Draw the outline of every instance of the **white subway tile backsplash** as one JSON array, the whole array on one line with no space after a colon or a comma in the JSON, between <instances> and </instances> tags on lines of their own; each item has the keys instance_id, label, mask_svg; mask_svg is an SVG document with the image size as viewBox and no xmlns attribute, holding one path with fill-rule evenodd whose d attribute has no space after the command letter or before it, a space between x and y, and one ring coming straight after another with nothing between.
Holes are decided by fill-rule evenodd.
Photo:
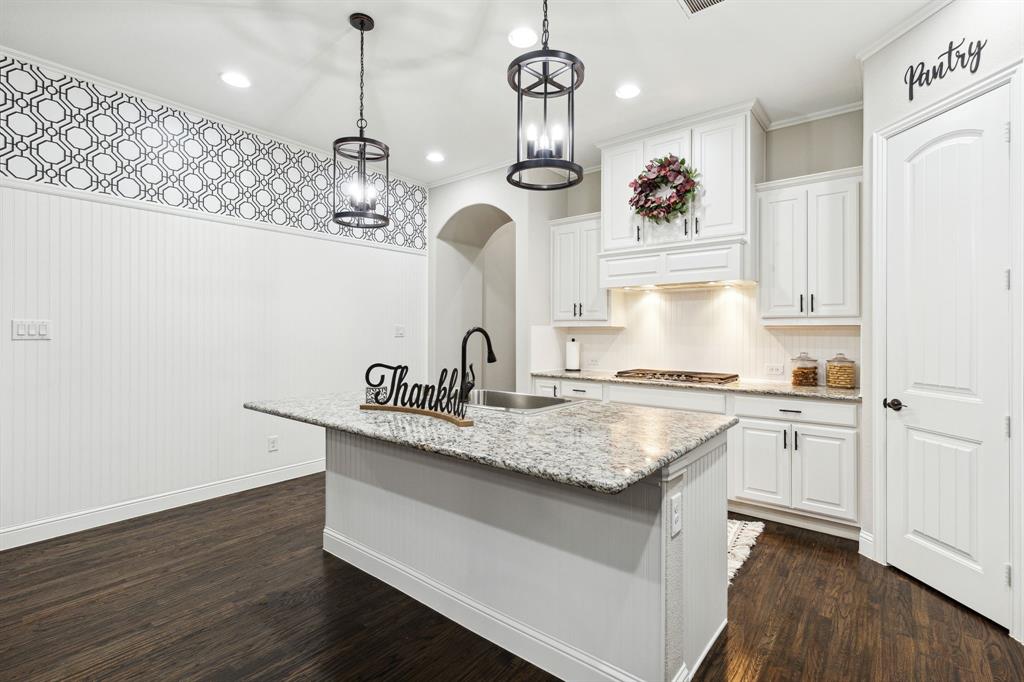
<instances>
[{"instance_id":1,"label":"white subway tile backsplash","mask_svg":"<svg viewBox=\"0 0 1024 682\"><path fill-rule=\"evenodd\" d=\"M698 290L624 292L625 328L612 330L571 330L572 335L582 344L582 363L584 367L612 370L640 367L735 372L747 379L783 380L789 378L790 358L804 350L821 361L820 381L824 383L824 361L841 351L857 362L860 357L860 329L856 327L821 327L767 328L762 325L758 310L757 289L752 287L723 287ZM784 365L783 377L768 375L766 365ZM560 329L560 343L568 332Z\"/></svg>"}]
</instances>

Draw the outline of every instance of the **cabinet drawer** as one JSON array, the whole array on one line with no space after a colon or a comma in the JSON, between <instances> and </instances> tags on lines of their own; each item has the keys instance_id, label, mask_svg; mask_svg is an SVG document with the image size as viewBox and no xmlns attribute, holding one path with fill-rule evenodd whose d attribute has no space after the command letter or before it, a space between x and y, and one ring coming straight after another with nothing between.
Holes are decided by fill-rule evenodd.
<instances>
[{"instance_id":1,"label":"cabinet drawer","mask_svg":"<svg viewBox=\"0 0 1024 682\"><path fill-rule=\"evenodd\" d=\"M534 394L553 397L560 397L561 391L561 384L558 380L544 379L534 379Z\"/></svg>"},{"instance_id":2,"label":"cabinet drawer","mask_svg":"<svg viewBox=\"0 0 1024 682\"><path fill-rule=\"evenodd\" d=\"M737 394L734 399L734 413L738 416L765 418L807 423L830 424L853 427L857 425L857 408L856 404L798 399L756 397Z\"/></svg>"},{"instance_id":3,"label":"cabinet drawer","mask_svg":"<svg viewBox=\"0 0 1024 682\"><path fill-rule=\"evenodd\" d=\"M710 412L724 414L726 405L724 394L700 390L692 391L681 389L650 387L620 384L608 384L608 397L609 401L676 409Z\"/></svg>"},{"instance_id":4,"label":"cabinet drawer","mask_svg":"<svg viewBox=\"0 0 1024 682\"><path fill-rule=\"evenodd\" d=\"M562 380L562 397L572 398L603 399L603 385L599 383L582 381L576 381Z\"/></svg>"}]
</instances>

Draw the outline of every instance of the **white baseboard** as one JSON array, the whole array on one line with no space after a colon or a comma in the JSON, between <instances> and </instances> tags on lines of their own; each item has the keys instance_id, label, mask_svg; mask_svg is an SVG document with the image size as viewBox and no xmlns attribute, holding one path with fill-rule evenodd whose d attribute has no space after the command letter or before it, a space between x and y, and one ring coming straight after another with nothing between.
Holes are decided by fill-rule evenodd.
<instances>
[{"instance_id":1,"label":"white baseboard","mask_svg":"<svg viewBox=\"0 0 1024 682\"><path fill-rule=\"evenodd\" d=\"M694 663L692 671L687 669L685 664L677 674L677 680L684 682L689 682L693 676L700 668L704 660L728 624L727 618L721 624L707 643L704 649L696 659Z\"/></svg>"},{"instance_id":2,"label":"white baseboard","mask_svg":"<svg viewBox=\"0 0 1024 682\"><path fill-rule=\"evenodd\" d=\"M878 560L876 553L874 534L872 533L861 529L859 537L859 553L863 556L876 562L885 565L885 563Z\"/></svg>"},{"instance_id":3,"label":"white baseboard","mask_svg":"<svg viewBox=\"0 0 1024 682\"><path fill-rule=\"evenodd\" d=\"M729 500L728 505L729 511L802 528L843 538L856 540L860 539L860 529L856 526L783 510L733 500Z\"/></svg>"},{"instance_id":4,"label":"white baseboard","mask_svg":"<svg viewBox=\"0 0 1024 682\"><path fill-rule=\"evenodd\" d=\"M0 529L0 551L33 543L173 508L324 471L326 460L322 457L317 459L168 492L106 506L39 520L13 527Z\"/></svg>"},{"instance_id":5,"label":"white baseboard","mask_svg":"<svg viewBox=\"0 0 1024 682\"><path fill-rule=\"evenodd\" d=\"M330 528L325 528L323 538L325 551L396 588L450 619L518 656L563 679L576 680L640 682L640 678L504 614L413 569L351 539Z\"/></svg>"}]
</instances>

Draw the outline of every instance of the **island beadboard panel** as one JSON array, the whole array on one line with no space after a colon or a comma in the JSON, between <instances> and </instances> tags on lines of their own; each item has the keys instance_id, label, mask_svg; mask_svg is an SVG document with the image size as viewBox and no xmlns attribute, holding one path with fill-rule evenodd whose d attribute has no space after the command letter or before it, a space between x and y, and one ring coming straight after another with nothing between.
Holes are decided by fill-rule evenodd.
<instances>
[{"instance_id":1,"label":"island beadboard panel","mask_svg":"<svg viewBox=\"0 0 1024 682\"><path fill-rule=\"evenodd\" d=\"M339 227L330 219L332 162L327 155L104 85L89 81L0 52L0 176L20 179L285 227L417 250L426 250L427 189L393 176L387 189L392 208L392 225L376 231ZM338 183L349 183L354 169L338 165ZM384 178L375 175L379 193L384 191Z\"/></svg>"}]
</instances>

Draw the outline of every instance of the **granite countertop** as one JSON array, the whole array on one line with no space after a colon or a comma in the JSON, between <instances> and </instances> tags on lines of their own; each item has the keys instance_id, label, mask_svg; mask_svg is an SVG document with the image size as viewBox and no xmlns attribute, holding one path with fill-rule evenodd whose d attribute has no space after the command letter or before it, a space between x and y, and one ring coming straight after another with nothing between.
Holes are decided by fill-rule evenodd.
<instances>
[{"instance_id":1,"label":"granite countertop","mask_svg":"<svg viewBox=\"0 0 1024 682\"><path fill-rule=\"evenodd\" d=\"M785 382L753 381L740 380L724 384L669 381L649 379L616 377L614 372L590 370L577 371L555 370L533 371L531 376L538 377L616 383L640 384L666 387L777 396L812 398L826 400L861 402L861 393L859 388L845 389L822 386L807 387L795 386Z\"/></svg>"},{"instance_id":2,"label":"granite countertop","mask_svg":"<svg viewBox=\"0 0 1024 682\"><path fill-rule=\"evenodd\" d=\"M393 412L359 410L365 396L363 391L314 397L246 402L244 408L353 433L421 450L610 494L617 493L658 470L736 424L737 418L729 416L576 399L569 405L533 415L520 415L468 406L467 417L475 421L474 427L459 427L431 417Z\"/></svg>"}]
</instances>

